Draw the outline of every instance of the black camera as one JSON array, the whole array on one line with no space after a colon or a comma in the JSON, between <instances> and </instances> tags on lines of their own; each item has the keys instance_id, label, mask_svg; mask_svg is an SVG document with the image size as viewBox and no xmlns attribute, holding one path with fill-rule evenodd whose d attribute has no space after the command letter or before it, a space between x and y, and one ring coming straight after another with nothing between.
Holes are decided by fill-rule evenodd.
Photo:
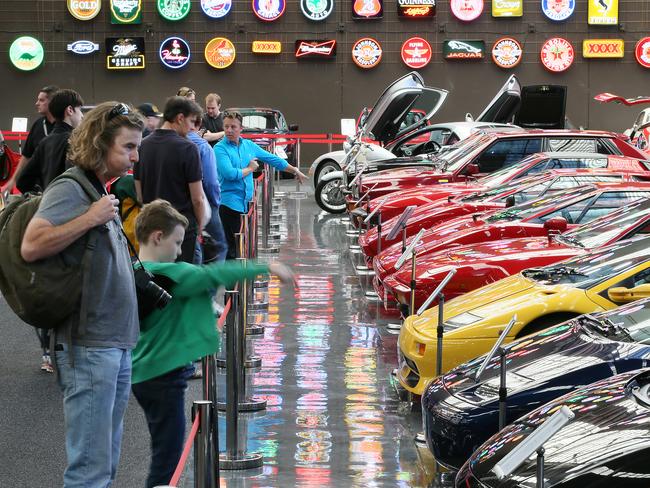
<instances>
[{"instance_id":1,"label":"black camera","mask_svg":"<svg viewBox=\"0 0 650 488\"><path fill-rule=\"evenodd\" d=\"M172 297L169 293L154 281L154 275L143 268L138 268L134 270L135 285L138 303L138 309L139 319L142 320L145 318L157 308L162 309L169 303Z\"/></svg>"}]
</instances>

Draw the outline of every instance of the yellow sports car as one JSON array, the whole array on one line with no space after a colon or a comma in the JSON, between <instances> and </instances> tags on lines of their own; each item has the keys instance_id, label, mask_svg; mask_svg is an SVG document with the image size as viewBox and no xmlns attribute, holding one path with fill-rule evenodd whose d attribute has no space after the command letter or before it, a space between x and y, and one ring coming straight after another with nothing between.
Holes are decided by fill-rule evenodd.
<instances>
[{"instance_id":1,"label":"yellow sports car","mask_svg":"<svg viewBox=\"0 0 650 488\"><path fill-rule=\"evenodd\" d=\"M442 372L489 351L515 313L517 318L506 343L581 314L597 312L614 308L621 303L648 296L650 277L650 236L638 239L626 240L590 253L542 268L531 268L451 300L444 305L444 324ZM421 316L413 315L405 320L399 335L397 377L401 385L413 394L421 395L428 381L436 376L438 307L424 311Z\"/></svg>"}]
</instances>

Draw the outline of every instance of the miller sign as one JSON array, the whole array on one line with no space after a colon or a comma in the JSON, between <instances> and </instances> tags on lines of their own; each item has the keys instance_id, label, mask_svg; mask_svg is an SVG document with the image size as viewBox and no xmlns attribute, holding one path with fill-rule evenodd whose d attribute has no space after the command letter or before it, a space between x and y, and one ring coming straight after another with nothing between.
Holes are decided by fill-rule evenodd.
<instances>
[{"instance_id":1,"label":"miller sign","mask_svg":"<svg viewBox=\"0 0 650 488\"><path fill-rule=\"evenodd\" d=\"M252 52L258 54L281 54L281 41L253 41L252 46Z\"/></svg>"},{"instance_id":2,"label":"miller sign","mask_svg":"<svg viewBox=\"0 0 650 488\"><path fill-rule=\"evenodd\" d=\"M106 38L107 69L112 70L120 70L141 69L145 69L145 49L143 37L134 37L130 38Z\"/></svg>"},{"instance_id":3,"label":"miller sign","mask_svg":"<svg viewBox=\"0 0 650 488\"><path fill-rule=\"evenodd\" d=\"M71 15L77 19L84 21L93 19L100 12L101 6L101 0L67 0L67 7Z\"/></svg>"},{"instance_id":4,"label":"miller sign","mask_svg":"<svg viewBox=\"0 0 650 488\"><path fill-rule=\"evenodd\" d=\"M624 39L584 39L582 47L582 54L584 58L624 58Z\"/></svg>"},{"instance_id":5,"label":"miller sign","mask_svg":"<svg viewBox=\"0 0 650 488\"><path fill-rule=\"evenodd\" d=\"M313 58L330 59L334 58L336 54L336 40L297 40L295 43L295 57L299 59Z\"/></svg>"}]
</instances>

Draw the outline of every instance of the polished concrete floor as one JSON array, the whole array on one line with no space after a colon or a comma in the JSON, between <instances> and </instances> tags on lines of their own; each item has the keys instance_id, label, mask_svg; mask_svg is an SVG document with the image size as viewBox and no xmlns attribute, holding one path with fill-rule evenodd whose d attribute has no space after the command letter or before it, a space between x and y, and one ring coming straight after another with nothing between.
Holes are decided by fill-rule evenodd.
<instances>
[{"instance_id":1,"label":"polished concrete floor","mask_svg":"<svg viewBox=\"0 0 650 488\"><path fill-rule=\"evenodd\" d=\"M269 298L269 310L251 315L251 321L265 326L264 336L250 341L250 346L262 360L262 368L248 375L249 394L268 400L266 412L240 416L240 438L246 438L248 452L263 454L263 467L254 470L222 472L221 487L419 487L438 486L434 463L426 448L415 445L414 436L421 429L419 412L397 398L390 381L390 373L396 365L396 336L387 332L385 324L396 319L383 314L380 306L366 300L359 278L353 271L342 218L322 213L311 198L297 199L288 194L280 205L280 251L276 258L294 268L298 287L281 287L275 280L259 299ZM53 377L38 371L38 346L32 331L26 326L18 324L4 303L0 303L0 380L3 394L0 399L0 487L59 486L65 462L60 394ZM141 410L132 399L126 414L124 445L116 487L143 487L148 465L148 435ZM194 486L191 459L179 486ZM199 382L192 383L188 392L188 403L202 396ZM220 416L220 446L225 449L225 419ZM225 375L219 374L219 394L224 395ZM296 187L283 184L289 192Z\"/></svg>"}]
</instances>

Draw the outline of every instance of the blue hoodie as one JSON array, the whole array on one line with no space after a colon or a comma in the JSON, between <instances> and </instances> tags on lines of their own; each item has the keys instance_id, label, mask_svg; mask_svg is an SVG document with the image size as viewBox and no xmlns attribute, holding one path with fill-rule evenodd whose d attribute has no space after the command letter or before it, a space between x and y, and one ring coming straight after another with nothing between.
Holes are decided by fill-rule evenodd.
<instances>
[{"instance_id":1,"label":"blue hoodie","mask_svg":"<svg viewBox=\"0 0 650 488\"><path fill-rule=\"evenodd\" d=\"M285 160L264 150L252 141L240 138L238 145L230 142L226 137L214 146L214 151L217 161L219 181L221 188L221 204L240 213L246 213L248 209L248 203L253 197L253 175L242 176L242 170L248 166L251 158L273 166L279 170L283 170L289 165Z\"/></svg>"}]
</instances>

